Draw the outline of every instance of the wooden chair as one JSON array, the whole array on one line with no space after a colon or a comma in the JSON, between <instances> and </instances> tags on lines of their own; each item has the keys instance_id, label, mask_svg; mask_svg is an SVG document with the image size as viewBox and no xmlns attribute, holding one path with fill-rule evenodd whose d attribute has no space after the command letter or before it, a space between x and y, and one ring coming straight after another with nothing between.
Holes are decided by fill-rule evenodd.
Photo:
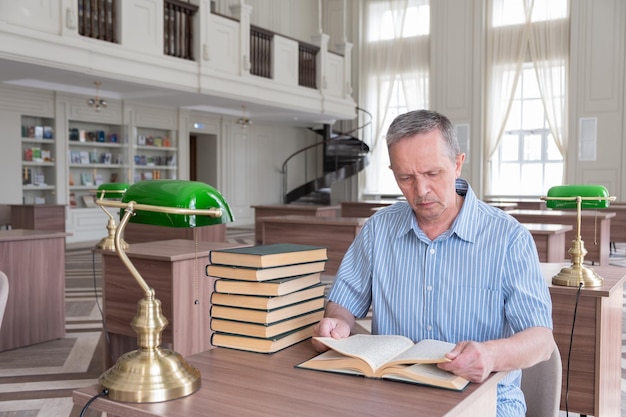
<instances>
[{"instance_id":1,"label":"wooden chair","mask_svg":"<svg viewBox=\"0 0 626 417\"><path fill-rule=\"evenodd\" d=\"M522 370L522 375L521 388L526 398L527 408L526 417L558 417L559 413L561 395L562 379L562 365L560 353L556 346L549 360L539 363L529 368Z\"/></svg>"},{"instance_id":2,"label":"wooden chair","mask_svg":"<svg viewBox=\"0 0 626 417\"><path fill-rule=\"evenodd\" d=\"M0 271L0 329L1 327L4 314L8 300L9 286L8 278L4 272Z\"/></svg>"}]
</instances>

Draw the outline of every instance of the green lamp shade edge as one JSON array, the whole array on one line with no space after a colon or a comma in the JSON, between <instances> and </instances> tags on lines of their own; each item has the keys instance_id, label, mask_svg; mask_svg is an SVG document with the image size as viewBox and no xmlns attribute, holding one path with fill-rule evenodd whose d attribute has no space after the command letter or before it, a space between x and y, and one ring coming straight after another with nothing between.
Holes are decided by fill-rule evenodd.
<instances>
[{"instance_id":1,"label":"green lamp shade edge","mask_svg":"<svg viewBox=\"0 0 626 417\"><path fill-rule=\"evenodd\" d=\"M226 223L234 221L234 217L228 204L220 192L213 187L203 182L195 181L160 179L137 182L130 186L122 198L122 203L134 202L138 204L184 209L207 209L222 208L222 216L217 218L205 215L193 215L156 212L138 209L128 222L162 226L187 228L213 225ZM120 217L125 213L121 210Z\"/></svg>"},{"instance_id":2,"label":"green lamp shade edge","mask_svg":"<svg viewBox=\"0 0 626 417\"><path fill-rule=\"evenodd\" d=\"M573 184L571 185L562 185L551 187L547 193L546 206L551 209L577 209L577 204L575 199L564 200L560 200L559 197L567 198L576 197L595 197L600 199L581 200L581 209L601 209L608 208L610 203L608 198L609 194L607 188L601 185L585 184Z\"/></svg>"}]
</instances>

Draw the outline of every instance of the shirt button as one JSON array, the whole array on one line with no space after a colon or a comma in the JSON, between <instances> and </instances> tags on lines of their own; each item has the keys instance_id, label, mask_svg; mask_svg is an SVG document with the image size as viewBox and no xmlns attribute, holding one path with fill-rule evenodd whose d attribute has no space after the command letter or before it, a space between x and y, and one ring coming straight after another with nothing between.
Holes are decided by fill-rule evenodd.
<instances>
[{"instance_id":1,"label":"shirt button","mask_svg":"<svg viewBox=\"0 0 626 417\"><path fill-rule=\"evenodd\" d=\"M431 253L429 254L434 254L435 252L435 250L431 248L429 252Z\"/></svg>"},{"instance_id":2,"label":"shirt button","mask_svg":"<svg viewBox=\"0 0 626 417\"><path fill-rule=\"evenodd\" d=\"M430 285L429 285L425 288L429 291L432 291L433 287Z\"/></svg>"},{"instance_id":3,"label":"shirt button","mask_svg":"<svg viewBox=\"0 0 626 417\"><path fill-rule=\"evenodd\" d=\"M425 328L429 331L433 330L432 329L432 326L430 325L429 325Z\"/></svg>"}]
</instances>

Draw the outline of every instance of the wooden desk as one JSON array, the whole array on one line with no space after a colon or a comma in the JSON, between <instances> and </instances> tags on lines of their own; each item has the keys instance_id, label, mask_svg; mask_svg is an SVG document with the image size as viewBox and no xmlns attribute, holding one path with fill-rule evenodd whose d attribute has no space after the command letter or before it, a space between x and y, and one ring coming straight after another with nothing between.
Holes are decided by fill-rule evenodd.
<instances>
[{"instance_id":1,"label":"wooden desk","mask_svg":"<svg viewBox=\"0 0 626 417\"><path fill-rule=\"evenodd\" d=\"M546 202L538 198L526 198L504 197L490 197L483 200L487 203L492 205L503 204L508 204L512 203L515 204L517 209L528 210L546 210Z\"/></svg>"},{"instance_id":2,"label":"wooden desk","mask_svg":"<svg viewBox=\"0 0 626 417\"><path fill-rule=\"evenodd\" d=\"M23 229L49 231L66 232L65 223L65 206L63 205L23 204L25 205L11 205L11 225L13 229Z\"/></svg>"},{"instance_id":3,"label":"wooden desk","mask_svg":"<svg viewBox=\"0 0 626 417\"><path fill-rule=\"evenodd\" d=\"M376 208L379 208L388 206L402 200L368 200L364 201L345 201L340 203L341 208L340 212L342 217L369 217L374 213Z\"/></svg>"},{"instance_id":4,"label":"wooden desk","mask_svg":"<svg viewBox=\"0 0 626 417\"><path fill-rule=\"evenodd\" d=\"M309 204L277 204L275 205L256 205L251 207L255 209L255 240L259 245L262 241L262 224L259 218L268 217L290 215L304 215L320 217L337 217L339 206L333 206Z\"/></svg>"},{"instance_id":5,"label":"wooden desk","mask_svg":"<svg viewBox=\"0 0 626 417\"><path fill-rule=\"evenodd\" d=\"M66 232L58 232L17 229L0 231L0 270L6 273L9 281L9 294L3 322L0 331L0 351L13 349L60 338L65 337L65 242Z\"/></svg>"},{"instance_id":6,"label":"wooden desk","mask_svg":"<svg viewBox=\"0 0 626 417\"><path fill-rule=\"evenodd\" d=\"M226 242L226 224L221 224L191 228L169 227L135 223L129 223L124 230L124 240L129 244L168 240L177 239L206 241L209 242Z\"/></svg>"},{"instance_id":7,"label":"wooden desk","mask_svg":"<svg viewBox=\"0 0 626 417\"><path fill-rule=\"evenodd\" d=\"M581 237L588 252L584 259L586 262L590 262L596 265L609 266L610 239L610 228L611 218L615 217L615 213L602 210L593 211L584 209L581 213ZM568 252L571 245L571 241L575 239L577 224L577 214L575 210L515 210L507 211L521 223L550 224L562 224L571 225L573 229L567 232L565 236L564 258L567 260L572 259Z\"/></svg>"},{"instance_id":8,"label":"wooden desk","mask_svg":"<svg viewBox=\"0 0 626 417\"><path fill-rule=\"evenodd\" d=\"M622 202L618 202L614 203L611 203L607 211L613 212L617 213L615 217L611 219L610 234L610 241L614 243L615 242L626 242L626 203Z\"/></svg>"},{"instance_id":9,"label":"wooden desk","mask_svg":"<svg viewBox=\"0 0 626 417\"><path fill-rule=\"evenodd\" d=\"M328 259L325 270L325 274L336 274L345 253L367 219L351 217L319 217L296 215L265 217L259 219L263 229L262 244L283 243L296 243L327 247Z\"/></svg>"},{"instance_id":10,"label":"wooden desk","mask_svg":"<svg viewBox=\"0 0 626 417\"><path fill-rule=\"evenodd\" d=\"M523 223L523 225L531 232L537 248L540 262L563 262L566 260L564 256L563 249L565 245L565 233L573 229L572 225L548 224L541 224Z\"/></svg>"},{"instance_id":11,"label":"wooden desk","mask_svg":"<svg viewBox=\"0 0 626 417\"><path fill-rule=\"evenodd\" d=\"M617 267L592 267L594 271L604 278L604 284L600 287L582 289L580 295L572 347L569 392L569 411L578 414L608 417L621 417L622 310L625 269ZM561 404L561 409L565 410L565 401L568 355L577 288L551 285L551 277L559 271L563 264L552 264L541 264L544 275L548 283L553 305L554 336L562 357L563 367L563 378Z\"/></svg>"},{"instance_id":12,"label":"wooden desk","mask_svg":"<svg viewBox=\"0 0 626 417\"><path fill-rule=\"evenodd\" d=\"M162 303L162 310L169 323L163 333L163 344L184 356L210 349L210 298L213 287L213 278L207 277L205 271L210 250L242 246L235 244L175 239L134 244L126 251L130 260L148 284L155 289L156 296ZM137 311L137 302L144 296L143 292L115 252L102 251L103 265L103 303L107 330L110 337L110 350L106 356L109 367L122 354L137 348L137 335L129 325ZM194 305L196 299L200 302Z\"/></svg>"},{"instance_id":13,"label":"wooden desk","mask_svg":"<svg viewBox=\"0 0 626 417\"><path fill-rule=\"evenodd\" d=\"M90 409L105 412L109 415L142 417L157 416L177 416L196 417L209 415L215 417L249 416L262 417L314 417L327 416L358 417L369 416L454 417L467 416L496 417L496 388L505 373L495 373L481 384L470 384L463 393L409 384L294 368L294 366L316 355L309 339L282 351L269 355L219 348L197 354L188 358L189 363L200 370L202 377L200 390L188 397L154 404L134 404L118 402L100 398L91 403ZM99 391L97 385L73 391L74 404L82 406Z\"/></svg>"}]
</instances>

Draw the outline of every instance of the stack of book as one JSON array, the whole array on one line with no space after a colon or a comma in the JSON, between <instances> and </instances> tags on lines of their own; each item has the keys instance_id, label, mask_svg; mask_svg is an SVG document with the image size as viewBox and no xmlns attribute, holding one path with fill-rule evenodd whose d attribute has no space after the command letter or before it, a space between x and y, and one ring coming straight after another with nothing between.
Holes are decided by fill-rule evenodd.
<instances>
[{"instance_id":1,"label":"stack of book","mask_svg":"<svg viewBox=\"0 0 626 417\"><path fill-rule=\"evenodd\" d=\"M320 281L327 259L327 249L323 247L295 244L270 244L210 251L207 275L216 278L211 300L211 342L215 346L265 353L272 353L311 337L313 326L323 317L325 285Z\"/></svg>"}]
</instances>

